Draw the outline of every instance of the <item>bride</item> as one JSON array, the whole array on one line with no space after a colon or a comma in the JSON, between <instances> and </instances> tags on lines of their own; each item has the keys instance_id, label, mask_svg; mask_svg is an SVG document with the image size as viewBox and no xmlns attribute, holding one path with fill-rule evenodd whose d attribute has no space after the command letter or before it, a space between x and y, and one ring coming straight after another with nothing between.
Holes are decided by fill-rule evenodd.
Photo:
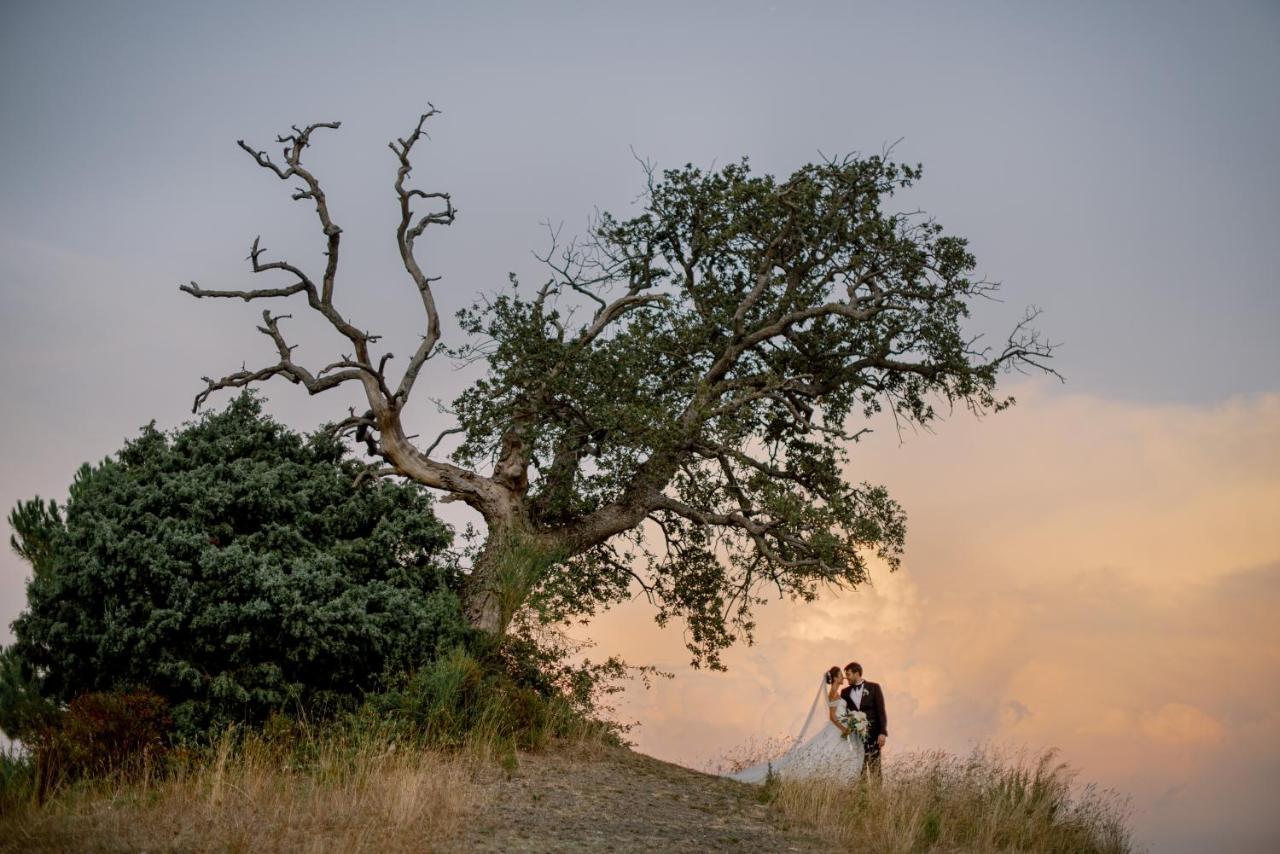
<instances>
[{"instance_id":1,"label":"bride","mask_svg":"<svg viewBox=\"0 0 1280 854\"><path fill-rule=\"evenodd\" d=\"M840 695L844 672L838 667L832 667L823 677L803 727L792 746L779 757L752 765L728 776L732 779L752 783L765 781L770 769L783 778L828 777L857 782L861 772L864 758L864 747L861 739L842 719L846 712L846 702ZM824 693L826 697L827 719L822 722L818 731L805 741L805 736L813 722Z\"/></svg>"}]
</instances>

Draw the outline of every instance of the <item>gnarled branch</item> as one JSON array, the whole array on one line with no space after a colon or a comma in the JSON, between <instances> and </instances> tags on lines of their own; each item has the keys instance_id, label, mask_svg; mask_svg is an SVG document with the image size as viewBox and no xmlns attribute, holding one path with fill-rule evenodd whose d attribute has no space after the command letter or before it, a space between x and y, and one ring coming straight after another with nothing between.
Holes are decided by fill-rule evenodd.
<instances>
[{"instance_id":1,"label":"gnarled branch","mask_svg":"<svg viewBox=\"0 0 1280 854\"><path fill-rule=\"evenodd\" d=\"M457 212L448 193L426 191L405 188L405 182L413 168L410 159L411 152L417 141L425 135L424 127L427 121L440 113L433 105L428 104L429 110L421 116L413 131L407 137L388 144L399 160L399 165L394 186L399 202L401 216L396 234L399 251L403 264L418 289L427 318L427 330L409 363L392 399L392 405L398 408L407 400L422 367L441 337L440 319L430 285L440 277L429 277L424 273L416 256L415 243L429 225L452 225ZM443 200L445 209L425 213L414 222L415 213L412 208L413 198L428 200Z\"/></svg>"},{"instance_id":2,"label":"gnarled branch","mask_svg":"<svg viewBox=\"0 0 1280 854\"><path fill-rule=\"evenodd\" d=\"M208 377L201 377L209 385L196 396L192 409L195 413L212 392L224 388L241 387L279 375L285 377L295 384L302 384L313 395L348 381L361 379L363 369L350 369L322 376L318 376L293 362L291 356L294 346L287 345L279 329L278 320L291 317L287 315L272 316L268 310L263 310L264 326L258 326L258 330L269 336L275 344L281 360L277 364L254 371L243 370L227 375L216 381Z\"/></svg>"}]
</instances>

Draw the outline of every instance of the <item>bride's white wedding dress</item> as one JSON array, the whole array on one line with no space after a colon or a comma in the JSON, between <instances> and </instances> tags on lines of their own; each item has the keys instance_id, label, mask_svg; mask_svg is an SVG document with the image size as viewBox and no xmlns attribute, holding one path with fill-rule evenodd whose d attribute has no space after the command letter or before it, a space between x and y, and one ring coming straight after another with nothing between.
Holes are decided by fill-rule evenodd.
<instances>
[{"instance_id":1,"label":"bride's white wedding dress","mask_svg":"<svg viewBox=\"0 0 1280 854\"><path fill-rule=\"evenodd\" d=\"M764 782L771 768L779 777L796 779L815 777L826 777L853 782L859 779L864 759L864 746L858 735L853 732L847 739L842 737L840 729L825 716L821 719L819 729L805 741L804 737L814 719L814 715L826 687L825 682L819 690L804 726L794 745L779 757L761 762L726 776L739 781L751 783ZM823 710L834 708L838 719L845 715L846 705L844 698L826 702Z\"/></svg>"}]
</instances>

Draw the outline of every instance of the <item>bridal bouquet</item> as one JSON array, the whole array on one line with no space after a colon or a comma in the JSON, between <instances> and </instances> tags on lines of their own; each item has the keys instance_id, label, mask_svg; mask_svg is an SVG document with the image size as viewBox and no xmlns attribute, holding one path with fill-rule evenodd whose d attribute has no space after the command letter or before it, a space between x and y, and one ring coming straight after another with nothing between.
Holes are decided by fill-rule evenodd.
<instances>
[{"instance_id":1,"label":"bridal bouquet","mask_svg":"<svg viewBox=\"0 0 1280 854\"><path fill-rule=\"evenodd\" d=\"M852 710L844 714L841 719L842 723L851 730L851 734L856 733L860 740L865 740L869 727L869 721L866 713L862 711Z\"/></svg>"}]
</instances>

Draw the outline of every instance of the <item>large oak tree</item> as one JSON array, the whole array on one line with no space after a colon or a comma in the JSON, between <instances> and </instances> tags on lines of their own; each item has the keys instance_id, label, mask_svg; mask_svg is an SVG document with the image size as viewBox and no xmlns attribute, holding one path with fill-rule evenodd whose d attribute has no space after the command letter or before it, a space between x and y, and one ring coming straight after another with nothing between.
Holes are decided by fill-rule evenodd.
<instances>
[{"instance_id":1,"label":"large oak tree","mask_svg":"<svg viewBox=\"0 0 1280 854\"><path fill-rule=\"evenodd\" d=\"M649 169L642 213L627 219L598 215L586 237L547 252L547 280L534 289L511 287L459 314L460 339L448 347L419 241L429 227L451 225L457 216L450 194L411 186L411 160L436 109L430 108L406 137L392 141L399 215L395 245L424 310L424 333L396 382L387 370L391 352L375 353L378 339L351 322L335 305L342 235L319 180L302 162L313 136L340 123L315 123L279 137L280 158L239 142L260 167L298 186L293 198L313 205L327 244L319 278L287 260L268 260L256 239L249 254L252 272L279 278L270 288L211 291L192 282L181 289L197 298L283 299L299 295L341 335L350 353L314 372L294 362L277 316L264 310L261 330L273 342L278 362L206 381L194 407L217 390L282 376L315 394L345 383L360 384L369 408L328 426L338 434L354 433L373 459L372 474L410 478L479 511L487 530L466 582L466 609L473 626L500 636L520 608L533 605L544 619L587 614L640 590L656 605L658 622L683 617L695 662L719 666L718 652L752 630L752 609L767 591L811 600L824 583L850 588L866 580L869 553L897 568L905 541L905 514L884 487L846 479L847 450L868 430L857 423L888 409L899 423L927 424L940 415L935 406L961 403L976 413L1001 410L1015 401L996 395L997 374L1006 369L1054 371L1045 364L1053 348L1030 325L1039 312L1029 309L999 349L978 348L961 327L973 303L999 287L973 275L976 263L965 242L918 213L889 211L890 197L919 179L921 170L883 155L842 157L804 166L784 180L751 174L746 159L716 171ZM442 354L486 363L486 375L458 397L452 407L461 441L449 456L411 442L401 414L429 359Z\"/></svg>"}]
</instances>

